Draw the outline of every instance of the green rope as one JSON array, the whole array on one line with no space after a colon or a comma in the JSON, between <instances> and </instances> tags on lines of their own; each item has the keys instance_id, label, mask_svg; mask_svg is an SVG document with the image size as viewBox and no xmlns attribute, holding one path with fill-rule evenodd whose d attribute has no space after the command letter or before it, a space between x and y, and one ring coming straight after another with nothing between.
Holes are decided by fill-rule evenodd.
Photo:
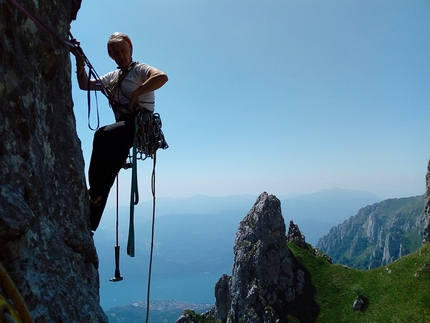
<instances>
[{"instance_id":1,"label":"green rope","mask_svg":"<svg viewBox=\"0 0 430 323\"><path fill-rule=\"evenodd\" d=\"M134 226L134 206L138 204L139 200L138 186L137 175L137 133L139 128L137 118L135 118L135 132L136 134L133 142L132 157L132 176L131 183L130 206L130 215L129 232L127 248L127 254L131 257L135 257L135 249Z\"/></svg>"}]
</instances>

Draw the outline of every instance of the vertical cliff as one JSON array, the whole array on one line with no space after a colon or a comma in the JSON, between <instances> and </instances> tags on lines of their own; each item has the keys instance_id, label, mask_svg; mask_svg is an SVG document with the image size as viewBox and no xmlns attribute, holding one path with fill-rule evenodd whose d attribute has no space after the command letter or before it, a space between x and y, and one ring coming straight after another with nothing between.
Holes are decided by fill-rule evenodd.
<instances>
[{"instance_id":1,"label":"vertical cliff","mask_svg":"<svg viewBox=\"0 0 430 323\"><path fill-rule=\"evenodd\" d=\"M0 0L0 102L0 236L0 260L17 286L36 322L108 322L99 304L98 259L87 221L89 210L84 172L84 164L80 142L77 136L71 94L71 74L69 49L38 27L7 0ZM71 21L75 18L80 5L80 0L41 0L37 1L19 0L20 4L35 15L57 34L66 40Z\"/></svg>"},{"instance_id":2,"label":"vertical cliff","mask_svg":"<svg viewBox=\"0 0 430 323\"><path fill-rule=\"evenodd\" d=\"M425 241L430 242L430 159L429 161L426 176L426 184L425 203L425 207L424 211L425 217L426 218L424 228L424 233L423 231Z\"/></svg>"},{"instance_id":3,"label":"vertical cliff","mask_svg":"<svg viewBox=\"0 0 430 323\"><path fill-rule=\"evenodd\" d=\"M388 264L405 255L415 251L421 247L423 226L425 221L424 210L424 196L417 196L408 198L390 199L361 208L355 216L332 228L328 234L320 239L316 246L333 258L333 263L341 263L359 269L371 269Z\"/></svg>"}]
</instances>

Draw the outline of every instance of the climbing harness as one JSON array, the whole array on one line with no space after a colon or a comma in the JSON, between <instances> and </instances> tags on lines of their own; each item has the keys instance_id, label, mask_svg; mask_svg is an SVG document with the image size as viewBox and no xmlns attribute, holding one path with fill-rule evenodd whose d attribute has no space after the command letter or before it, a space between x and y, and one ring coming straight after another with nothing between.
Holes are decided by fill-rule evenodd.
<instances>
[{"instance_id":1,"label":"climbing harness","mask_svg":"<svg viewBox=\"0 0 430 323\"><path fill-rule=\"evenodd\" d=\"M21 295L10 277L0 262L0 287L5 293L13 302L13 307L9 302L5 302L6 299L0 294L0 322L17 323L34 323L30 313Z\"/></svg>"}]
</instances>

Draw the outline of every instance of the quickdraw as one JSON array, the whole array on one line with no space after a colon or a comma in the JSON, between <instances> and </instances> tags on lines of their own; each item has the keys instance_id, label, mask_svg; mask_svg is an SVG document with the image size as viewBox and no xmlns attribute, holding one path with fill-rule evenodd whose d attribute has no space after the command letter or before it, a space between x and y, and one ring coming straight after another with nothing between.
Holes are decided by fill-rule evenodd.
<instances>
[{"instance_id":1,"label":"quickdraw","mask_svg":"<svg viewBox=\"0 0 430 323\"><path fill-rule=\"evenodd\" d=\"M138 155L136 159L144 160L149 157L152 158L156 151L160 148L164 150L169 147L165 139L164 134L162 130L162 122L159 113L143 112L140 111L136 113L137 125L136 133L137 143L136 142Z\"/></svg>"}]
</instances>

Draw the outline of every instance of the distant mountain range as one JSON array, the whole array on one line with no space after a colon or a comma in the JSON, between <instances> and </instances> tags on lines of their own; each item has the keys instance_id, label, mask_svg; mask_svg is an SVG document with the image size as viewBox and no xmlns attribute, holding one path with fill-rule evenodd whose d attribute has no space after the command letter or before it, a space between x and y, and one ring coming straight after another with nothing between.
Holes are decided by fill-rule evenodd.
<instances>
[{"instance_id":1,"label":"distant mountain range","mask_svg":"<svg viewBox=\"0 0 430 323\"><path fill-rule=\"evenodd\" d=\"M249 211L257 197L249 195L218 197L200 196L188 198L157 198L156 203L155 240L153 270L153 275L161 280L166 276L170 281L172 277L188 275L203 275L209 279L206 285L213 286L213 279L220 273L230 274L233 260L233 246L239 223ZM315 193L280 199L284 219L287 224L291 219L298 224L308 243L316 244L319 239L329 232L330 228L344 221L362 207L379 201L379 198L371 193L335 188ZM120 263L121 273L127 282L131 280L142 281L146 279L148 265L151 229L150 217L152 210L152 201L139 203L136 209L135 233L136 241L136 256L132 259L125 254L128 234L128 208L120 208L119 243L121 247L121 256ZM129 301L121 302L122 298L131 295L121 289L121 282L113 287L108 284L109 295L104 285L114 274L115 210L111 208L106 210L101 224L94 237L100 262L101 299L106 311L113 303L105 300L116 299L115 304L124 305ZM197 298L201 298L203 284L195 287L195 299L174 299L178 301L193 301ZM213 289L209 288L203 301L214 299ZM193 294L194 290L190 286L186 293ZM110 293L113 288L119 291ZM181 292L178 286L178 291L175 295ZM172 290L176 287L172 285Z\"/></svg>"},{"instance_id":2,"label":"distant mountain range","mask_svg":"<svg viewBox=\"0 0 430 323\"><path fill-rule=\"evenodd\" d=\"M198 313L202 313L209 310L214 304L195 304L180 302L176 302L172 300L165 300L163 301L155 301L150 303L150 310L149 321L153 323L158 323L175 322L180 316L185 309L191 309ZM115 307L106 312L110 323L139 323L143 322L146 315L146 302L135 302L127 306Z\"/></svg>"},{"instance_id":3,"label":"distant mountain range","mask_svg":"<svg viewBox=\"0 0 430 323\"><path fill-rule=\"evenodd\" d=\"M230 269L232 258L232 246L239 223L245 216L255 202L256 197L249 195L218 197L213 197L198 195L190 198L160 198L156 200L155 249L154 253L160 268L159 273L184 272L207 272ZM362 207L376 202L380 200L376 195L362 191L344 190L336 188L315 193L297 196L292 198L280 199L283 215L286 222L292 220L298 224L308 243L314 244L332 228L357 212ZM149 217L152 211L152 200L140 204L136 210L135 230L137 254L142 253L147 256L151 231ZM106 253L111 258L114 235L114 216L105 213L100 229L96 233L95 241L100 259L104 259ZM120 241L125 248L128 230L128 208L121 208L121 214L122 219L120 230ZM107 217L111 221L104 221Z\"/></svg>"},{"instance_id":4,"label":"distant mountain range","mask_svg":"<svg viewBox=\"0 0 430 323\"><path fill-rule=\"evenodd\" d=\"M356 215L331 229L329 233L320 239L316 246L329 255L335 263L341 263L359 269L371 269L386 265L416 250L422 246L424 224L425 220L424 209L424 196L417 196L408 198L390 199L361 208Z\"/></svg>"},{"instance_id":5,"label":"distant mountain range","mask_svg":"<svg viewBox=\"0 0 430 323\"><path fill-rule=\"evenodd\" d=\"M281 199L281 205L284 218L287 221L292 220L299 225L301 231L305 236L308 243L315 245L321 237L328 233L331 228L337 224L341 223L352 215L356 214L359 209L367 205L382 201L379 197L369 192L352 190L348 190L336 188L324 190L315 193L297 196L293 198Z\"/></svg>"},{"instance_id":6,"label":"distant mountain range","mask_svg":"<svg viewBox=\"0 0 430 323\"><path fill-rule=\"evenodd\" d=\"M317 246L328 253L335 263L342 263L355 268L368 269L388 265L368 272L352 269L347 270L339 266L333 266L323 258L316 256L313 248L299 247L290 242L289 249L302 264L310 267L299 267L305 274L311 272L312 283L303 295L299 297L291 307L291 315L310 322L320 314L328 323L338 319L343 322L353 314L352 305L355 295L364 299L364 308L360 315L366 315L371 321L386 320L398 315L417 318L425 307L423 299L427 293L425 289L413 287L405 278L411 279L413 272L414 282L419 286L418 278L426 285L428 269L427 254L421 257L421 250L428 251L425 247L407 260L395 260L420 248L424 223L424 196L412 197L386 200L361 207L356 214L346 219L340 224L331 228L328 234L320 239ZM164 233L160 233L157 255L159 261L165 261L161 275L166 277L178 274L185 269L196 275L205 268L221 269L228 256L228 252L223 254L220 247L232 232L221 231L234 225L236 219L233 211L228 223L223 215L199 214L167 215L156 220ZM152 319L154 323L175 321L181 308L189 308L201 313L210 307L210 303L203 304L185 304L178 301L155 302L151 307L153 315ZM105 311L111 322L139 322L144 315L145 304L141 302L134 302L126 306L118 306ZM351 191L341 197L342 190L323 191L312 199L303 198L312 205L321 205L329 209L328 202L334 194L342 201L350 197ZM395 290L394 295L407 291L407 295L401 300L380 297L385 290ZM366 311L367 307L374 306L384 308L393 303L401 310L393 315L392 310L382 311ZM235 245L243 245L240 239L230 243L230 250ZM392 270L397 274L387 280ZM199 317L201 322L214 322ZM240 261L235 264L242 268L244 264ZM213 284L207 292L214 293ZM215 287L215 293L224 300ZM269 230L263 228L264 237ZM412 294L418 301L409 299ZM285 214L285 203L284 199L282 207ZM290 210L297 205L290 203ZM336 203L330 206L336 211ZM173 269L176 265L180 265L177 270ZM267 268L267 261L262 263ZM302 197L293 198L300 201ZM244 281L236 277L236 281ZM288 217L283 219L288 223ZM248 287L252 284L243 284ZM305 212L299 214L309 215Z\"/></svg>"}]
</instances>

